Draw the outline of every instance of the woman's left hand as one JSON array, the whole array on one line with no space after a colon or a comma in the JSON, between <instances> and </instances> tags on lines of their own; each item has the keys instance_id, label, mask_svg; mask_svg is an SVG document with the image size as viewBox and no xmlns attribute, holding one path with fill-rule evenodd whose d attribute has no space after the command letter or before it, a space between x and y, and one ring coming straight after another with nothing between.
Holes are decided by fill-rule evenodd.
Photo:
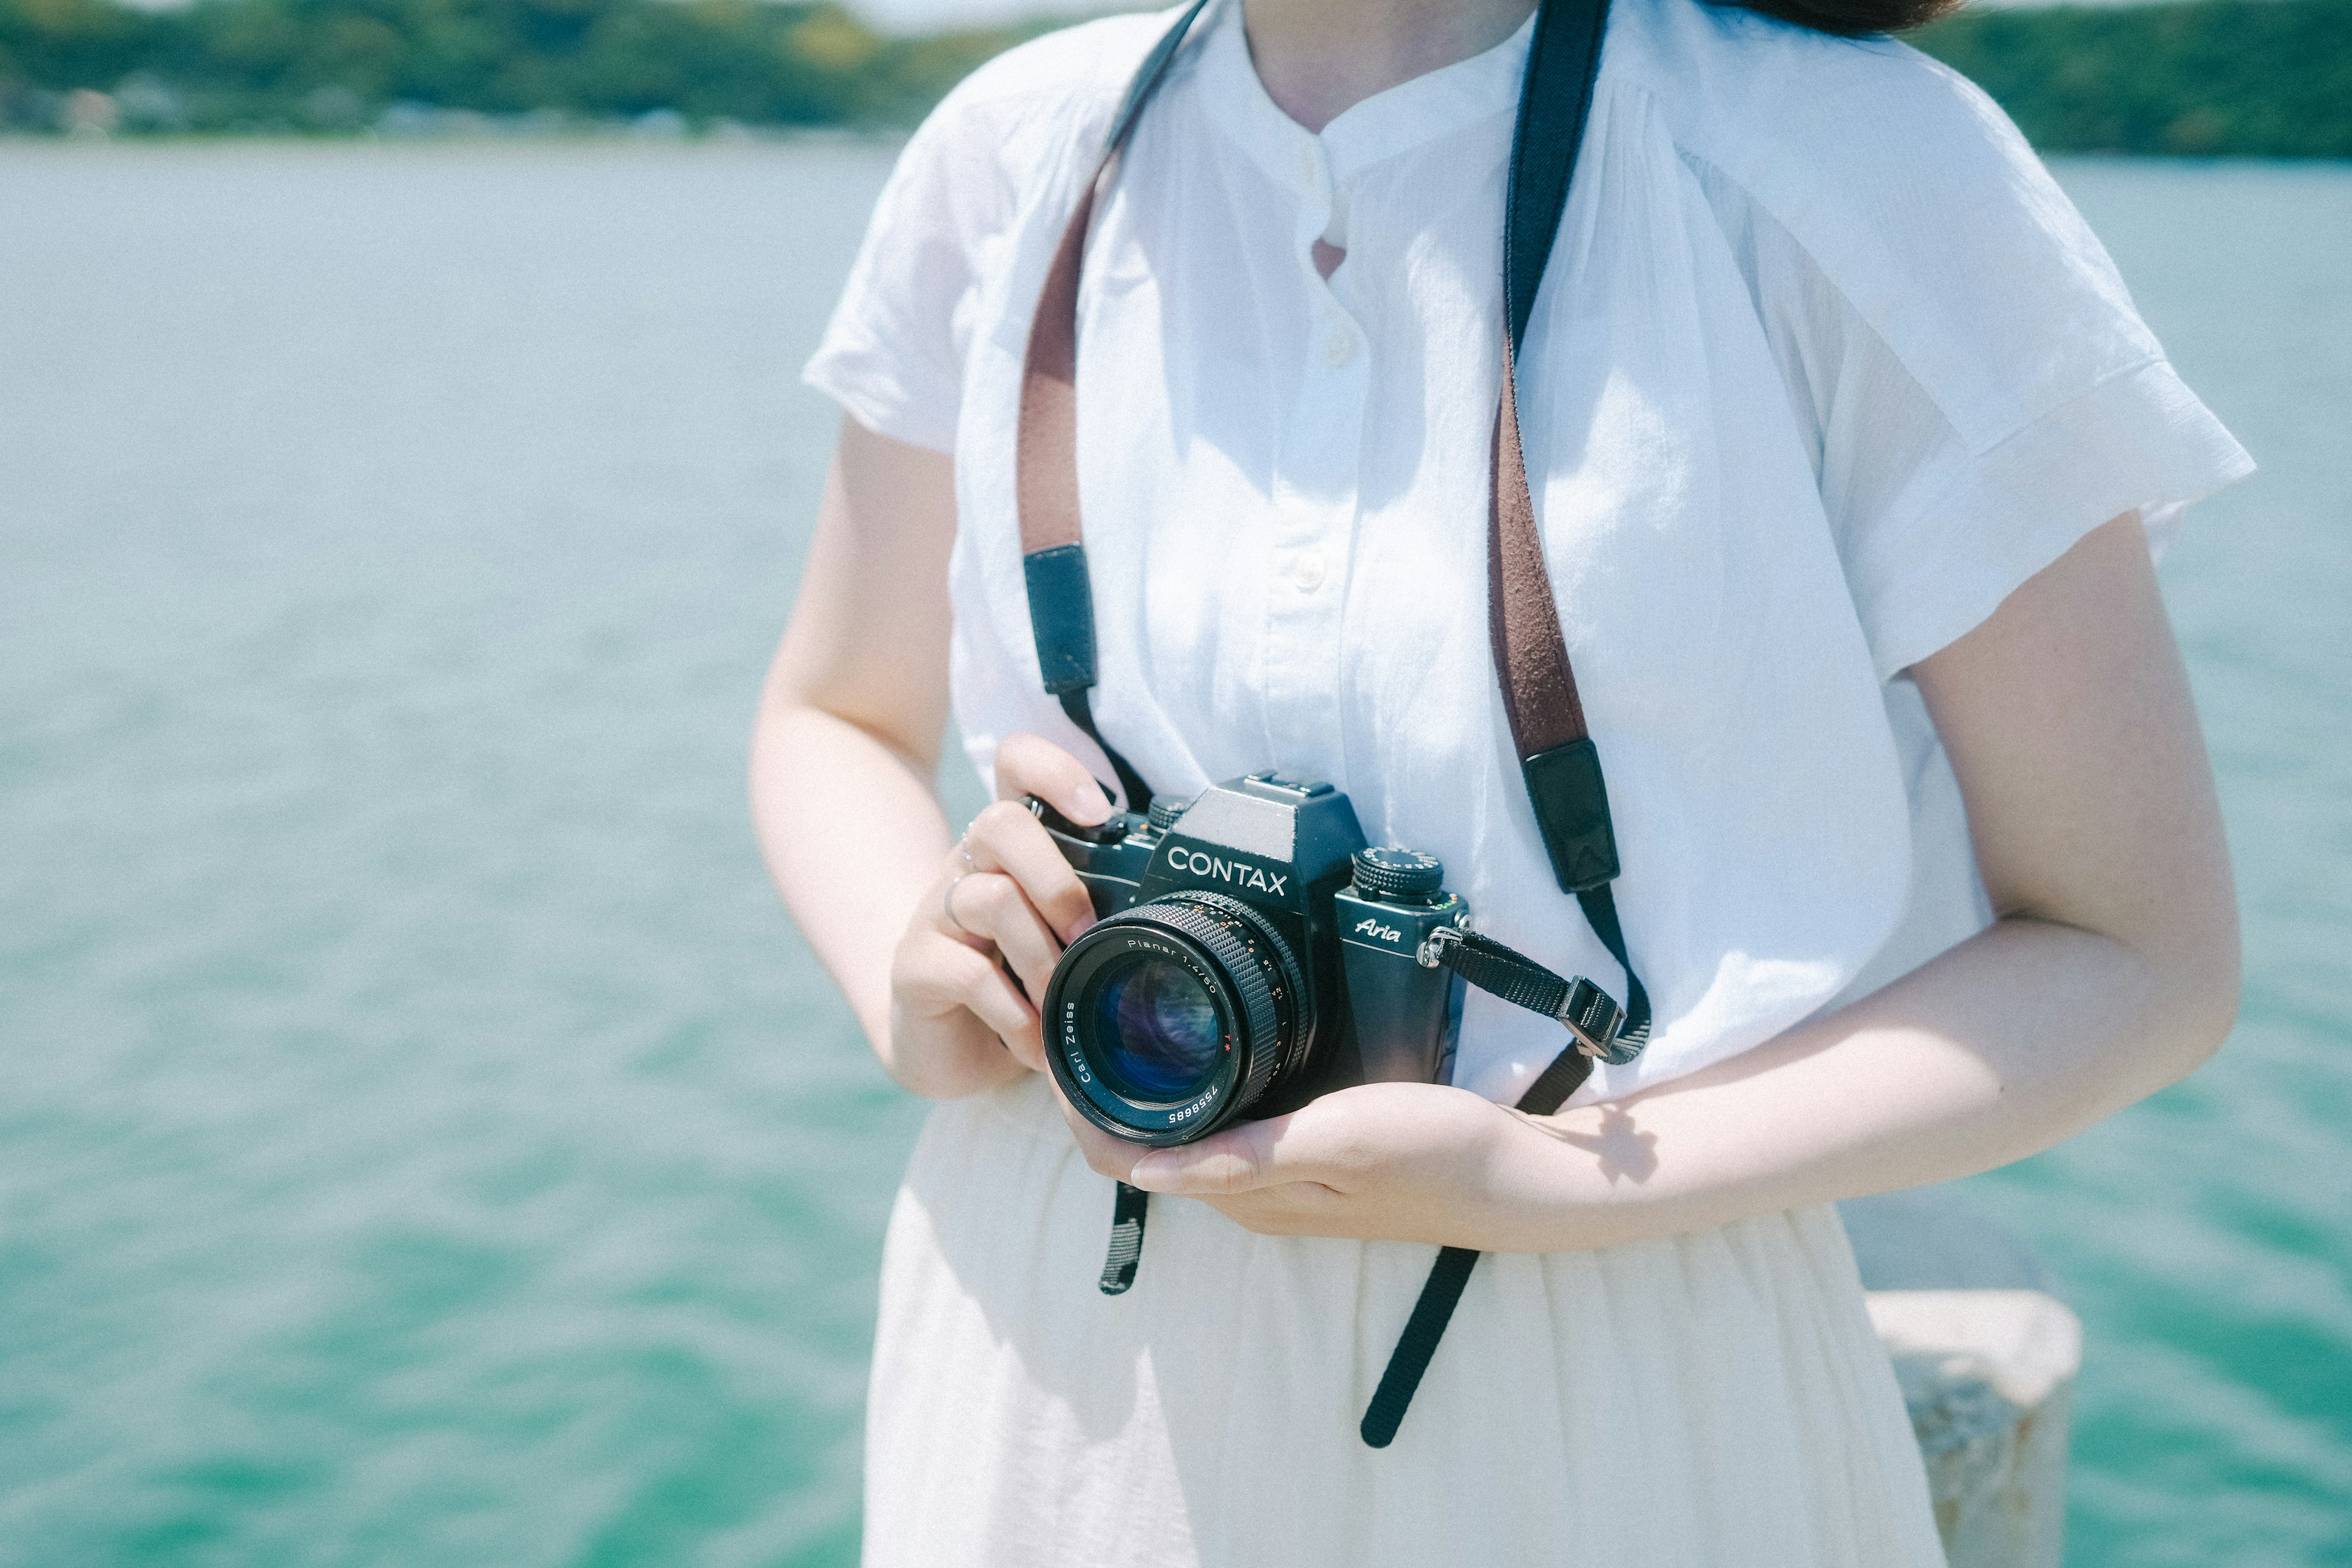
<instances>
[{"instance_id":1,"label":"woman's left hand","mask_svg":"<svg viewBox=\"0 0 2352 1568\"><path fill-rule=\"evenodd\" d=\"M1551 1229L1559 1227L1568 1166L1580 1157L1545 1123L1456 1088L1381 1082L1336 1091L1286 1115L1239 1124L1188 1145L1155 1151L1109 1137L1064 1104L1064 1110L1092 1168L1145 1191L1200 1198L1255 1234L1412 1241L1508 1250L1530 1201L1549 1209Z\"/></svg>"}]
</instances>

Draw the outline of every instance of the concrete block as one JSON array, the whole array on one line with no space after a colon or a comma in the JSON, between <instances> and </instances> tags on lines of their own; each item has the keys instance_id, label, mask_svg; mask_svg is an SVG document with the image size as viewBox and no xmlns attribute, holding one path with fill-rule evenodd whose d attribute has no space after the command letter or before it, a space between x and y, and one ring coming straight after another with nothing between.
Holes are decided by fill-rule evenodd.
<instances>
[{"instance_id":1,"label":"concrete block","mask_svg":"<svg viewBox=\"0 0 2352 1568\"><path fill-rule=\"evenodd\" d=\"M1890 1352L1925 1460L1937 1522L1952 1568L2056 1568L2062 1554L2071 1388L2081 1360L2081 1328L2072 1310L2048 1294L2028 1289L1873 1291L1867 1299L1871 1317Z\"/></svg>"},{"instance_id":2,"label":"concrete block","mask_svg":"<svg viewBox=\"0 0 2352 1568\"><path fill-rule=\"evenodd\" d=\"M1849 1201L1840 1205L1874 1322L1890 1352L1926 1464L1937 1521L1952 1568L2056 1568L2062 1553L2071 1387L2081 1359L2081 1329L2048 1270L2023 1242L1949 1187L1933 1186Z\"/></svg>"}]
</instances>

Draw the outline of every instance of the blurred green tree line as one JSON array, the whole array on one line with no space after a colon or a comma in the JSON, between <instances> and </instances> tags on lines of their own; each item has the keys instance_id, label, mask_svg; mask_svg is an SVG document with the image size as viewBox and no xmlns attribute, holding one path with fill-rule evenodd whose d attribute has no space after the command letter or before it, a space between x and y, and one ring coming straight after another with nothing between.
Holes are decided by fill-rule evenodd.
<instances>
[{"instance_id":1,"label":"blurred green tree line","mask_svg":"<svg viewBox=\"0 0 2352 1568\"><path fill-rule=\"evenodd\" d=\"M2187 3L1964 12L1908 36L1908 40L1977 81L2011 114L2038 148L2045 151L2352 159L2352 0L2190 0Z\"/></svg>"},{"instance_id":2,"label":"blurred green tree line","mask_svg":"<svg viewBox=\"0 0 2352 1568\"><path fill-rule=\"evenodd\" d=\"M659 110L699 122L725 120L762 126L887 122L913 120L977 64L1045 26L895 39L879 35L829 0L212 0L152 12L100 0L0 0L0 122L152 132L344 131L376 122L389 106L516 116L636 117Z\"/></svg>"},{"instance_id":3,"label":"blurred green tree line","mask_svg":"<svg viewBox=\"0 0 2352 1568\"><path fill-rule=\"evenodd\" d=\"M766 125L865 124L910 121L982 59L1053 24L899 39L877 34L832 0L209 0L152 12L102 0L0 0L0 123L28 129L331 132L417 123L451 111L549 119L664 116ZM2176 0L2176 4L1966 12L1916 33L1912 40L1985 86L2043 151L2352 158L2352 0Z\"/></svg>"}]
</instances>

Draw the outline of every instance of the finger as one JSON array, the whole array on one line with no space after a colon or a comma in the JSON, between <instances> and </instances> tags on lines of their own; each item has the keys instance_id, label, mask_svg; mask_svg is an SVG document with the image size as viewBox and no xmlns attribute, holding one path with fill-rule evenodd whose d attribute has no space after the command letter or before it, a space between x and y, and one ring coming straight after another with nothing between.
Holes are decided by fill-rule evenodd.
<instances>
[{"instance_id":1,"label":"finger","mask_svg":"<svg viewBox=\"0 0 2352 1568\"><path fill-rule=\"evenodd\" d=\"M1042 1003L1046 986L1060 958L1063 946L1011 877L996 872L981 872L962 877L944 901L942 912L970 933L992 942L1018 976L1033 1003Z\"/></svg>"},{"instance_id":2,"label":"finger","mask_svg":"<svg viewBox=\"0 0 2352 1568\"><path fill-rule=\"evenodd\" d=\"M1277 1184L1314 1179L1296 1159L1286 1161L1280 1152L1288 1116L1244 1124L1181 1147L1150 1151L1137 1161L1127 1181L1144 1191L1189 1195L1233 1195Z\"/></svg>"},{"instance_id":3,"label":"finger","mask_svg":"<svg viewBox=\"0 0 2352 1568\"><path fill-rule=\"evenodd\" d=\"M1064 944L1095 922L1091 897L1043 826L1029 810L1013 801L1000 801L978 814L966 834L965 843L976 867L984 871L1000 871L1012 878Z\"/></svg>"},{"instance_id":4,"label":"finger","mask_svg":"<svg viewBox=\"0 0 2352 1568\"><path fill-rule=\"evenodd\" d=\"M1045 1065L1039 1016L988 955L943 936L923 936L909 942L900 986L908 1003L919 1009L965 1008L987 1026L1026 1067L1042 1071Z\"/></svg>"},{"instance_id":5,"label":"finger","mask_svg":"<svg viewBox=\"0 0 2352 1568\"><path fill-rule=\"evenodd\" d=\"M1073 822L1086 826L1099 825L1111 815L1112 802L1084 764L1066 750L1032 733L1009 734L999 745L995 767L998 797L1010 800L1030 794L1045 802Z\"/></svg>"},{"instance_id":6,"label":"finger","mask_svg":"<svg viewBox=\"0 0 2352 1568\"><path fill-rule=\"evenodd\" d=\"M1357 1215L1345 1195L1318 1182L1290 1182L1228 1196L1207 1196L1200 1199L1244 1228L1257 1235L1347 1237L1358 1230Z\"/></svg>"},{"instance_id":7,"label":"finger","mask_svg":"<svg viewBox=\"0 0 2352 1568\"><path fill-rule=\"evenodd\" d=\"M990 939L966 923L970 910L963 900L963 884L979 873L976 864L969 863L961 843L951 849L940 875L919 910L916 924L974 950L986 952Z\"/></svg>"},{"instance_id":8,"label":"finger","mask_svg":"<svg viewBox=\"0 0 2352 1568\"><path fill-rule=\"evenodd\" d=\"M1075 1109L1055 1081L1055 1088L1062 1113L1087 1165L1097 1173L1119 1181L1127 1181L1132 1166L1143 1151L1140 1146L1106 1134Z\"/></svg>"}]
</instances>

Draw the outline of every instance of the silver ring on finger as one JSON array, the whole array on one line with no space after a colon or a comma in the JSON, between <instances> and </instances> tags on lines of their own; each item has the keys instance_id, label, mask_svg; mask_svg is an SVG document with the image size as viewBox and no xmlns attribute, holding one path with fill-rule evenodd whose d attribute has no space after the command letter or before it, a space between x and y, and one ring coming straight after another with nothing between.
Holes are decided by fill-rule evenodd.
<instances>
[{"instance_id":1,"label":"silver ring on finger","mask_svg":"<svg viewBox=\"0 0 2352 1568\"><path fill-rule=\"evenodd\" d=\"M976 868L958 873L947 884L942 896L942 911L947 921L960 931L983 941L989 940L982 933L973 931L961 921L953 908L953 895L961 882L977 872Z\"/></svg>"},{"instance_id":2,"label":"silver ring on finger","mask_svg":"<svg viewBox=\"0 0 2352 1568\"><path fill-rule=\"evenodd\" d=\"M963 876L979 872L982 868L971 853L968 835L958 839L954 847L957 854L961 859L964 867Z\"/></svg>"}]
</instances>

